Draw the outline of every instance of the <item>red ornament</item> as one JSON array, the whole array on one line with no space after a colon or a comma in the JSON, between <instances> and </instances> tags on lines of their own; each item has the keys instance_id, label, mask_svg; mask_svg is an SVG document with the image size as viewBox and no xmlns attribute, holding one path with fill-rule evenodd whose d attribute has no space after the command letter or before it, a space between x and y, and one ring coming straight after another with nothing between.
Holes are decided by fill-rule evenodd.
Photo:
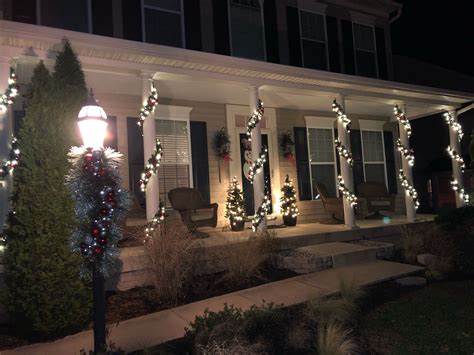
<instances>
[{"instance_id":1,"label":"red ornament","mask_svg":"<svg viewBox=\"0 0 474 355\"><path fill-rule=\"evenodd\" d=\"M99 247L98 245L94 247L94 254L99 255L103 253L104 251L104 250L100 245Z\"/></svg>"},{"instance_id":2,"label":"red ornament","mask_svg":"<svg viewBox=\"0 0 474 355\"><path fill-rule=\"evenodd\" d=\"M109 210L105 207L100 210L100 215L104 217L107 216L108 212L109 214Z\"/></svg>"},{"instance_id":3,"label":"red ornament","mask_svg":"<svg viewBox=\"0 0 474 355\"><path fill-rule=\"evenodd\" d=\"M107 172L105 168L100 168L98 172L98 176L100 177L105 176Z\"/></svg>"},{"instance_id":4,"label":"red ornament","mask_svg":"<svg viewBox=\"0 0 474 355\"><path fill-rule=\"evenodd\" d=\"M103 246L105 246L107 243L108 242L106 237L103 237L99 239L99 244Z\"/></svg>"},{"instance_id":5,"label":"red ornament","mask_svg":"<svg viewBox=\"0 0 474 355\"><path fill-rule=\"evenodd\" d=\"M87 163L92 162L93 158L91 153L86 153L84 157L84 161Z\"/></svg>"},{"instance_id":6,"label":"red ornament","mask_svg":"<svg viewBox=\"0 0 474 355\"><path fill-rule=\"evenodd\" d=\"M95 237L99 236L100 232L100 229L96 227L95 227L91 230L91 234L94 238Z\"/></svg>"}]
</instances>

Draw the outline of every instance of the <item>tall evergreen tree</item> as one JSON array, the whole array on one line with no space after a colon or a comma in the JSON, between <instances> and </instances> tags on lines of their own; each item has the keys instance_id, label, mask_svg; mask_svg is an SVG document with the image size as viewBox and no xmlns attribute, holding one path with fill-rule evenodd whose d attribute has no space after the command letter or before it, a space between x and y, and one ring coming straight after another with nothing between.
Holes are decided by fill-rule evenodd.
<instances>
[{"instance_id":1,"label":"tall evergreen tree","mask_svg":"<svg viewBox=\"0 0 474 355\"><path fill-rule=\"evenodd\" d=\"M80 256L71 252L69 245L72 227L74 223L73 204L64 183L64 178L69 168L67 152L71 142L77 113L85 99L87 91L79 62L68 42L64 40L64 48L58 55L55 67L55 73L51 76L42 62L35 69L27 97L27 111L19 136L19 145L22 155L14 176L14 186L12 200L12 212L8 218L7 245L5 256L5 280L7 287L5 304L19 331L30 337L43 338L63 335L81 328L90 319L91 303L89 285L84 283L79 277L81 261Z\"/></svg>"}]
</instances>

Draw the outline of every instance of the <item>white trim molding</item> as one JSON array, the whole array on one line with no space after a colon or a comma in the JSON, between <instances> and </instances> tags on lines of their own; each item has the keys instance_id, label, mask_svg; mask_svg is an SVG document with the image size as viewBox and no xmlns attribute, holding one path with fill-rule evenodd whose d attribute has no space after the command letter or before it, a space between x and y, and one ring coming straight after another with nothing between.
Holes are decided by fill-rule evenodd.
<instances>
[{"instance_id":1,"label":"white trim molding","mask_svg":"<svg viewBox=\"0 0 474 355\"><path fill-rule=\"evenodd\" d=\"M175 119L188 120L189 122L190 117L190 113L193 107L180 106L166 105L162 105L160 104L155 107L154 115L156 119Z\"/></svg>"},{"instance_id":2,"label":"white trim molding","mask_svg":"<svg viewBox=\"0 0 474 355\"><path fill-rule=\"evenodd\" d=\"M360 131L361 130L383 131L384 129L384 125L388 122L384 120L367 120L359 119L358 122Z\"/></svg>"},{"instance_id":3,"label":"white trim molding","mask_svg":"<svg viewBox=\"0 0 474 355\"><path fill-rule=\"evenodd\" d=\"M334 129L335 125L336 117L326 117L308 116L304 116L305 122L307 128L329 128Z\"/></svg>"}]
</instances>

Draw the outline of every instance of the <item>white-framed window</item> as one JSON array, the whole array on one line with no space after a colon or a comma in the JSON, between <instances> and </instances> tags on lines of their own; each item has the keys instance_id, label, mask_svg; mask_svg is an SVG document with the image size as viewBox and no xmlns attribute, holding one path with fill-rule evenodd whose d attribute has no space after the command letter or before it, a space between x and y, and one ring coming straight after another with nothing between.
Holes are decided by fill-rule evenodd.
<instances>
[{"instance_id":1,"label":"white-framed window","mask_svg":"<svg viewBox=\"0 0 474 355\"><path fill-rule=\"evenodd\" d=\"M327 42L326 23L325 16L317 13L299 9L300 27L301 47L303 66L309 68L323 70L328 70L328 51Z\"/></svg>"},{"instance_id":2,"label":"white-framed window","mask_svg":"<svg viewBox=\"0 0 474 355\"><path fill-rule=\"evenodd\" d=\"M165 206L169 209L170 205L168 198L168 192L173 189L179 187L192 187L193 183L192 178L192 160L190 144L190 131L189 120L179 119L165 119L157 118L155 121L156 137L160 139L163 146L163 156L161 164L158 170L158 174L159 196L161 201L165 202Z\"/></svg>"},{"instance_id":3,"label":"white-framed window","mask_svg":"<svg viewBox=\"0 0 474 355\"><path fill-rule=\"evenodd\" d=\"M353 22L354 49L355 53L356 71L357 75L371 77L378 77L377 58L376 52L375 31L374 27L370 25L365 25Z\"/></svg>"},{"instance_id":4,"label":"white-framed window","mask_svg":"<svg viewBox=\"0 0 474 355\"><path fill-rule=\"evenodd\" d=\"M185 47L184 21L183 6L182 0L142 0L142 16L143 40L148 43L152 43L175 47Z\"/></svg>"},{"instance_id":5,"label":"white-framed window","mask_svg":"<svg viewBox=\"0 0 474 355\"><path fill-rule=\"evenodd\" d=\"M383 130L384 121L377 121L359 120L362 148L364 177L365 181L384 183L387 187L387 174L386 169L385 148Z\"/></svg>"},{"instance_id":6,"label":"white-framed window","mask_svg":"<svg viewBox=\"0 0 474 355\"><path fill-rule=\"evenodd\" d=\"M266 60L264 23L263 10L263 0L228 0L230 44L231 44L231 55L249 59Z\"/></svg>"},{"instance_id":7,"label":"white-framed window","mask_svg":"<svg viewBox=\"0 0 474 355\"><path fill-rule=\"evenodd\" d=\"M70 0L66 1L62 0L36 0L37 24L45 26L81 32L92 33L91 7L91 0Z\"/></svg>"},{"instance_id":8,"label":"white-framed window","mask_svg":"<svg viewBox=\"0 0 474 355\"><path fill-rule=\"evenodd\" d=\"M318 199L318 192L316 186L317 183L322 184L326 187L330 197L336 197L338 193L336 180L337 174L336 155L334 145L334 125L335 119L333 118L315 117L305 116L308 141L308 152L310 173L312 194L313 199Z\"/></svg>"}]
</instances>

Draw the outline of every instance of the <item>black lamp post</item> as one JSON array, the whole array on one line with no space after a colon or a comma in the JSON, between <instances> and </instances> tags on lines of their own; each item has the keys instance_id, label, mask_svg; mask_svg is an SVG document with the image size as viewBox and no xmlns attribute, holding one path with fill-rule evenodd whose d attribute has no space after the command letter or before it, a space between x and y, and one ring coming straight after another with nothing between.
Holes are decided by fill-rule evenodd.
<instances>
[{"instance_id":1,"label":"black lamp post","mask_svg":"<svg viewBox=\"0 0 474 355\"><path fill-rule=\"evenodd\" d=\"M78 123L84 146L93 150L91 151L101 151L106 134L107 124L108 126L106 112L97 104L91 89L91 94L89 99L85 106L80 111L78 117ZM102 272L103 254L95 255L92 267L93 289L93 311L94 333L94 353L99 354L106 351L106 330L105 307L105 293L104 276Z\"/></svg>"}]
</instances>

